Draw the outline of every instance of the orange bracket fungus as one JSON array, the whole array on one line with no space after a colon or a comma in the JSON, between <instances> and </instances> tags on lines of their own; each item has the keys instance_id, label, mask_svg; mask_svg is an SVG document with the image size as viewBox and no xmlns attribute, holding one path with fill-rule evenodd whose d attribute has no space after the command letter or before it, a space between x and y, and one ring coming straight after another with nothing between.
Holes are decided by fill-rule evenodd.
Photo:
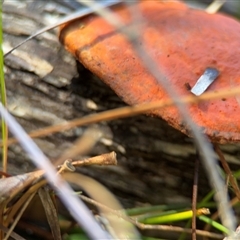
<instances>
[{"instance_id":1,"label":"orange bracket fungus","mask_svg":"<svg viewBox=\"0 0 240 240\"><path fill-rule=\"evenodd\" d=\"M180 96L198 95L208 91L218 92L222 89L233 88L240 84L239 60L240 52L240 24L232 18L219 14L209 14L203 11L192 9L180 2L174 1L138 1L135 6L141 14L141 22L133 22L132 12L124 5L115 6L113 10L124 24L141 28L142 34L136 44L142 44L151 55L158 65L159 70L163 73L168 82ZM107 84L127 103L131 105L147 102L166 100L169 96L159 82L150 74L136 54L133 48L124 35L102 18L95 15L90 15L66 24L61 27L60 40L68 50L87 68L95 74ZM240 101L236 96L208 101L190 105L188 109L193 120L212 141L221 143L228 142L235 142L240 140ZM152 113L166 120L169 124L183 132L189 134L188 128L184 123L176 107L170 107L152 111ZM190 86L190 91L186 86Z\"/></svg>"}]
</instances>

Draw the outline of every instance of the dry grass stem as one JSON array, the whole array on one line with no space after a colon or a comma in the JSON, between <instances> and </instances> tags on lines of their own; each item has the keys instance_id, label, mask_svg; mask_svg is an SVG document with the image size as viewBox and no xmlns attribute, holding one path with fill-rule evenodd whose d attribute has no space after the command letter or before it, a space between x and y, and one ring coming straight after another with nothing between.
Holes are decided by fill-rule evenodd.
<instances>
[{"instance_id":1,"label":"dry grass stem","mask_svg":"<svg viewBox=\"0 0 240 240\"><path fill-rule=\"evenodd\" d=\"M129 106L115 109L102 112L102 113L93 114L77 119L72 120L66 123L63 123L51 126L31 132L30 131L29 136L33 138L47 136L47 135L63 131L68 130L75 127L95 123L102 121L108 121L121 118L125 118L148 112L149 111L154 110L160 108L173 106L175 104L172 99L167 100L149 103L145 103L133 106ZM186 104L196 104L203 101L212 100L222 98L230 97L240 95L240 87L225 89L219 92L209 92L205 93L198 97L194 96L180 97L178 101ZM19 141L16 139L10 138L8 142L9 145ZM2 146L2 143L0 143L0 146Z\"/></svg>"},{"instance_id":2,"label":"dry grass stem","mask_svg":"<svg viewBox=\"0 0 240 240\"><path fill-rule=\"evenodd\" d=\"M46 187L38 189L38 193L40 198L45 211L45 212L49 225L50 226L53 238L56 239L60 240L62 239L61 232L59 224L58 214L56 208L50 195L48 189L46 189Z\"/></svg>"},{"instance_id":3,"label":"dry grass stem","mask_svg":"<svg viewBox=\"0 0 240 240\"><path fill-rule=\"evenodd\" d=\"M205 10L207 13L212 14L213 14L219 11L222 6L226 3L226 0L215 0L210 4L209 5Z\"/></svg>"},{"instance_id":4,"label":"dry grass stem","mask_svg":"<svg viewBox=\"0 0 240 240\"><path fill-rule=\"evenodd\" d=\"M60 164L66 159L70 159L78 155L84 155L90 151L94 146L101 138L103 135L103 131L97 126L95 125L88 128L87 129L83 134L82 136L77 139L71 147L64 151L60 158L53 164L56 166Z\"/></svg>"},{"instance_id":5,"label":"dry grass stem","mask_svg":"<svg viewBox=\"0 0 240 240\"><path fill-rule=\"evenodd\" d=\"M6 226L8 226L14 218L17 213L22 207L27 200L32 194L36 193L38 189L46 184L48 182L44 179L30 187L21 197L14 205L9 211L6 218L4 222Z\"/></svg>"},{"instance_id":6,"label":"dry grass stem","mask_svg":"<svg viewBox=\"0 0 240 240\"><path fill-rule=\"evenodd\" d=\"M9 230L5 236L3 240L7 240L10 236L15 227L20 219L25 210L33 198L35 194L36 193L32 193L21 207L19 212L18 214L15 218L9 229Z\"/></svg>"},{"instance_id":7,"label":"dry grass stem","mask_svg":"<svg viewBox=\"0 0 240 240\"><path fill-rule=\"evenodd\" d=\"M16 240L27 240L16 233L14 232L13 232L10 234L10 238L11 237ZM5 227L0 224L0 228L2 232L6 233L10 230L9 229Z\"/></svg>"},{"instance_id":8,"label":"dry grass stem","mask_svg":"<svg viewBox=\"0 0 240 240\"><path fill-rule=\"evenodd\" d=\"M192 200L192 210L193 214L192 221L192 240L196 240L197 238L196 229L196 225L197 207L197 201L198 187L199 169L199 164L200 162L198 153L197 152L197 156L195 160L194 177L193 187Z\"/></svg>"}]
</instances>

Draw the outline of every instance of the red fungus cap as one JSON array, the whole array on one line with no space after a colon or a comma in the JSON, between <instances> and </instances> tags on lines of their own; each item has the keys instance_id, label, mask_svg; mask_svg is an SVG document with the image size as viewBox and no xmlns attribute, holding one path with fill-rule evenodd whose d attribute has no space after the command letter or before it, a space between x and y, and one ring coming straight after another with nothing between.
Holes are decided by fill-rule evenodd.
<instances>
[{"instance_id":1,"label":"red fungus cap","mask_svg":"<svg viewBox=\"0 0 240 240\"><path fill-rule=\"evenodd\" d=\"M240 86L240 24L235 20L220 14L209 14L200 10L194 10L179 2L142 1L136 4L136 11L141 11L144 22L140 24L143 33L139 42L144 45L157 63L159 68L169 82L181 96L187 96L192 94L186 86L188 83L192 88L207 68L216 68L219 72L219 76L207 90L217 92L225 88ZM154 79L146 69L123 34L118 33L114 27L98 16L91 15L62 26L60 34L60 40L71 53L86 67L106 83L126 102L131 105L147 102L162 100L169 98L165 91L155 78ZM202 127L203 132L213 141L222 143L227 142L235 142L240 140L240 100L236 97L230 97L225 99L211 100L197 104L189 105L189 112L195 123ZM153 114L161 117L174 127L187 134L188 130L181 118L176 107L170 107L153 111ZM129 25L132 18L128 8L120 5L113 10L125 24Z\"/></svg>"}]
</instances>

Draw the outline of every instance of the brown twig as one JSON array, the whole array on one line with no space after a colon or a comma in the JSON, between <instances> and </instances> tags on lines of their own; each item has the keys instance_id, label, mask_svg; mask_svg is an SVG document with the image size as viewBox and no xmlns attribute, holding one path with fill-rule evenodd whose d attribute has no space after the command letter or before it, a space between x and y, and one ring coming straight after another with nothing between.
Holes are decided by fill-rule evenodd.
<instances>
[{"instance_id":1,"label":"brown twig","mask_svg":"<svg viewBox=\"0 0 240 240\"><path fill-rule=\"evenodd\" d=\"M11 232L10 236L14 239L17 240L27 240L16 233L15 232ZM0 227L1 231L5 232L6 234L9 230L9 229L5 227L0 224Z\"/></svg>"},{"instance_id":2,"label":"brown twig","mask_svg":"<svg viewBox=\"0 0 240 240\"><path fill-rule=\"evenodd\" d=\"M82 166L95 165L117 165L116 153L115 152L111 152L109 153L103 154L90 158L82 160L73 161L72 164L74 166L78 166L78 167Z\"/></svg>"},{"instance_id":3,"label":"brown twig","mask_svg":"<svg viewBox=\"0 0 240 240\"><path fill-rule=\"evenodd\" d=\"M238 186L233 175L229 166L218 144L214 144L214 146L215 150L218 155L224 169L229 178L230 183L233 188L236 195L239 201L240 201L240 191Z\"/></svg>"},{"instance_id":4,"label":"brown twig","mask_svg":"<svg viewBox=\"0 0 240 240\"><path fill-rule=\"evenodd\" d=\"M51 197L49 193L49 190L45 187L38 189L38 194L42 203L43 207L45 211L45 214L47 218L49 226L50 226L53 238L55 239L62 240L60 227L59 225L58 214L55 206Z\"/></svg>"},{"instance_id":5,"label":"brown twig","mask_svg":"<svg viewBox=\"0 0 240 240\"><path fill-rule=\"evenodd\" d=\"M8 226L12 220L19 210L27 200L28 199L29 199L31 195L37 191L40 187L44 186L47 182L44 178L43 180L40 180L39 182L32 186L28 188L28 189L14 205L10 210L4 222L6 226Z\"/></svg>"},{"instance_id":6,"label":"brown twig","mask_svg":"<svg viewBox=\"0 0 240 240\"><path fill-rule=\"evenodd\" d=\"M13 231L19 220L27 207L33 198L35 194L35 192L31 194L25 202L23 206L21 208L18 214L14 220L14 221L9 229L9 230L6 235L5 234L4 240L7 240Z\"/></svg>"},{"instance_id":7,"label":"brown twig","mask_svg":"<svg viewBox=\"0 0 240 240\"><path fill-rule=\"evenodd\" d=\"M87 166L94 165L117 165L116 153L115 152L111 152L109 153L103 154L93 157L82 160L79 160L73 161L70 159L65 160L63 165L58 166L58 168L61 168L58 171L59 174L65 171L73 172L75 171L75 167Z\"/></svg>"},{"instance_id":8,"label":"brown twig","mask_svg":"<svg viewBox=\"0 0 240 240\"><path fill-rule=\"evenodd\" d=\"M197 156L195 160L194 177L193 189L192 202L192 210L193 214L192 221L192 240L196 240L197 236L196 235L196 224L197 206L197 201L198 185L198 181L199 163L199 155L197 152Z\"/></svg>"}]
</instances>

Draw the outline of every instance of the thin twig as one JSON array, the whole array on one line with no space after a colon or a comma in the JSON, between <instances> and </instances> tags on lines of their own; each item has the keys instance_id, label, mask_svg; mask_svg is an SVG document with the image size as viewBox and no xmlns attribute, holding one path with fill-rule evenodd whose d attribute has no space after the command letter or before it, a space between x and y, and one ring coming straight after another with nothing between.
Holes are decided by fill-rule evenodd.
<instances>
[{"instance_id":1,"label":"thin twig","mask_svg":"<svg viewBox=\"0 0 240 240\"><path fill-rule=\"evenodd\" d=\"M35 195L35 193L32 193L21 208L17 216L14 220L14 221L9 229L9 231L8 232L4 238L4 240L7 240L11 234L18 222L25 210Z\"/></svg>"},{"instance_id":2,"label":"thin twig","mask_svg":"<svg viewBox=\"0 0 240 240\"><path fill-rule=\"evenodd\" d=\"M229 178L229 180L239 201L240 201L240 191L235 179L227 162L220 148L219 149L219 145L215 143L214 146L215 150L218 155L224 169L226 173Z\"/></svg>"},{"instance_id":3,"label":"thin twig","mask_svg":"<svg viewBox=\"0 0 240 240\"><path fill-rule=\"evenodd\" d=\"M75 171L75 167L94 165L117 165L116 153L114 152L110 152L112 153L108 153L89 158L82 160L73 161L70 159L65 160L63 165L58 166L59 170L58 169L58 174L62 173L65 171L73 172Z\"/></svg>"},{"instance_id":4,"label":"thin twig","mask_svg":"<svg viewBox=\"0 0 240 240\"><path fill-rule=\"evenodd\" d=\"M96 123L102 121L108 121L121 118L125 118L129 117L148 112L148 111L160 108L167 107L171 106L175 104L171 98L167 100L163 100L149 103L145 103L132 106L123 107L111 110L106 111L96 114L91 114L87 116L83 117L79 119L75 119L67 122L47 127L28 133L31 138L41 137L58 132L65 131L77 126L81 126L89 124ZM179 98L179 101L186 104L195 103L214 99L218 99L224 97L228 97L238 95L240 94L240 86L235 88L231 88L225 89L219 92L209 92L205 93L198 97L194 96L190 96L184 97ZM9 145L18 142L18 140L11 138L8 142ZM0 143L0 146L2 146L2 143Z\"/></svg>"},{"instance_id":5,"label":"thin twig","mask_svg":"<svg viewBox=\"0 0 240 240\"><path fill-rule=\"evenodd\" d=\"M30 36L23 41L18 44L11 49L11 50L4 54L4 57L6 57L10 54L16 49L30 40L47 31L51 30L63 24L65 24L78 18L85 16L94 12L91 8L84 8L86 9L81 9L73 13L69 16L67 16L61 19L56 23L49 26L43 28L39 30L35 33ZM117 0L112 0L110 1L101 3L98 6L100 9L105 7L109 7L120 3L123 1Z\"/></svg>"},{"instance_id":6,"label":"thin twig","mask_svg":"<svg viewBox=\"0 0 240 240\"><path fill-rule=\"evenodd\" d=\"M116 153L115 152L111 152L109 153L103 154L90 158L82 160L74 161L73 160L72 165L77 167L78 166L98 165L117 165Z\"/></svg>"},{"instance_id":7,"label":"thin twig","mask_svg":"<svg viewBox=\"0 0 240 240\"><path fill-rule=\"evenodd\" d=\"M12 232L10 236L11 237L16 240L26 240L26 239L17 234L18 233ZM9 229L5 227L0 224L0 227L1 231L5 232L6 234L9 230Z\"/></svg>"},{"instance_id":8,"label":"thin twig","mask_svg":"<svg viewBox=\"0 0 240 240\"><path fill-rule=\"evenodd\" d=\"M197 207L197 203L198 185L198 181L199 163L199 155L197 151L195 162L194 175L193 191L192 202L192 209L193 213L192 222L192 240L196 240L196 223Z\"/></svg>"},{"instance_id":9,"label":"thin twig","mask_svg":"<svg viewBox=\"0 0 240 240\"><path fill-rule=\"evenodd\" d=\"M49 192L49 189L46 188L46 185L45 187L41 188L38 190L38 194L42 203L42 205L44 209L46 217L52 233L53 238L59 240L61 240L62 239L61 232L59 224L58 213Z\"/></svg>"},{"instance_id":10,"label":"thin twig","mask_svg":"<svg viewBox=\"0 0 240 240\"><path fill-rule=\"evenodd\" d=\"M18 212L19 212L23 205L32 194L37 192L38 189L46 184L46 180L44 178L29 188L27 190L21 197L9 210L4 222L5 226L8 226L12 221L17 213Z\"/></svg>"}]
</instances>

